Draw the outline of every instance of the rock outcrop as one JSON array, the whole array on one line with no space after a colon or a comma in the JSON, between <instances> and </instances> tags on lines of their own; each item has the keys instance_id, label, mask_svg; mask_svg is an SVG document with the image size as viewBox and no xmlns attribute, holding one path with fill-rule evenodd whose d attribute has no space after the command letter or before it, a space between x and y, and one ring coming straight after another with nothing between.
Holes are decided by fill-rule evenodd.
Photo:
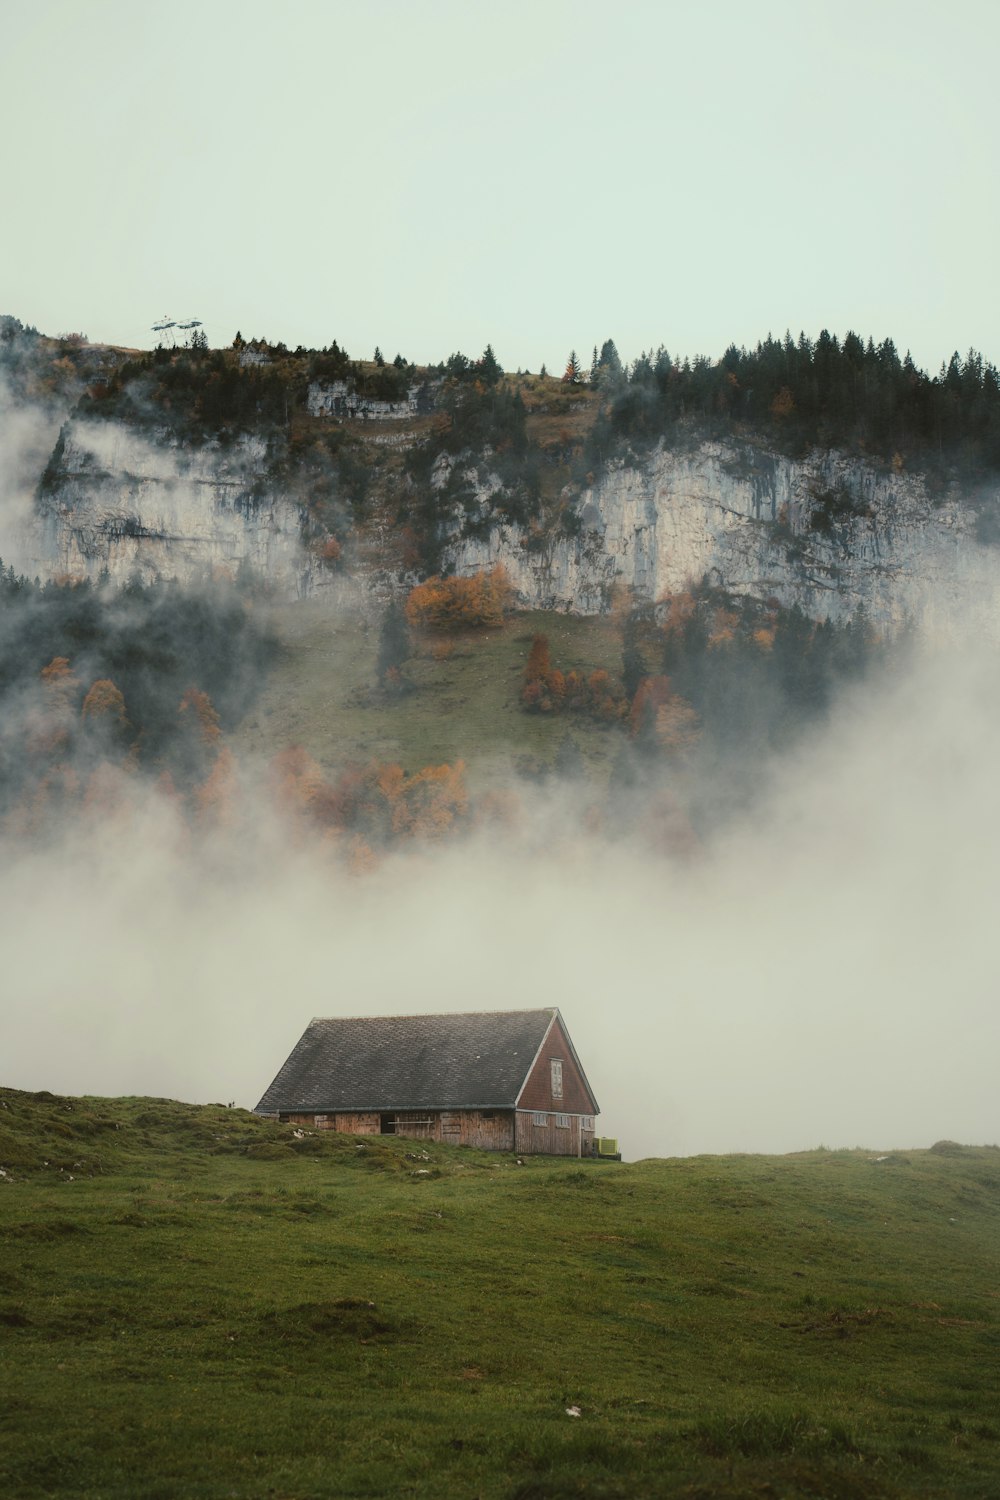
<instances>
[{"instance_id":1,"label":"rock outcrop","mask_svg":"<svg viewBox=\"0 0 1000 1500\"><path fill-rule=\"evenodd\" d=\"M863 609L873 622L890 629L909 621L938 632L972 599L1000 621L996 584L1000 551L976 543L976 509L966 494L932 493L923 479L834 451L794 459L738 442L694 442L681 449L658 448L641 460L613 461L580 493L568 498L556 531L493 521L491 496L500 484L482 463L461 476L479 502L455 512L443 557L462 574L502 562L524 606L596 614L607 607L616 582L653 601L707 576L731 591L800 606L809 616L843 621ZM276 484L264 439L246 435L229 446L184 447L166 436L145 435L122 423L74 420L66 424L38 488L34 511L7 560L30 576L189 577L249 565L284 598L302 596L334 581L317 557L301 544L302 513ZM347 567L363 590L366 581L384 595L390 563L374 534L352 550ZM431 483L444 494L454 460L440 458Z\"/></svg>"},{"instance_id":2,"label":"rock outcrop","mask_svg":"<svg viewBox=\"0 0 1000 1500\"><path fill-rule=\"evenodd\" d=\"M105 573L119 583L136 574L146 580L155 575L185 579L219 571L234 576L244 564L267 578L279 593L291 597L311 591L317 566L301 545L299 508L276 491L268 474L266 443L255 436L244 436L229 446L182 447L163 435L156 441L123 424L73 420L65 425L38 489L34 511L16 539L17 568L31 576L97 577Z\"/></svg>"},{"instance_id":3,"label":"rock outcrop","mask_svg":"<svg viewBox=\"0 0 1000 1500\"><path fill-rule=\"evenodd\" d=\"M798 460L736 444L705 442L679 452L661 447L641 462L610 464L575 501L571 515L575 535L547 536L520 527L499 525L467 539L456 536L447 549L447 560L461 574L502 562L523 604L592 614L605 608L616 581L633 588L638 596L656 600L707 576L733 592L798 605L813 618L843 620L863 609L875 623L891 628L911 620L935 629L967 600L995 595L1000 553L975 541L976 511L963 496L931 494L924 480L833 452ZM489 487L479 483L482 513L489 513Z\"/></svg>"}]
</instances>

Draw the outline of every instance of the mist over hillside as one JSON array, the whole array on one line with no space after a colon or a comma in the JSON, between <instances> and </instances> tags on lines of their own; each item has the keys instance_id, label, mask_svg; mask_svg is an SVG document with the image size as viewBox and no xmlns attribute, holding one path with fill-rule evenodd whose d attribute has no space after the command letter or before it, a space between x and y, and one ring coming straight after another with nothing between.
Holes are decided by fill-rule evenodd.
<instances>
[{"instance_id":1,"label":"mist over hillside","mask_svg":"<svg viewBox=\"0 0 1000 1500\"><path fill-rule=\"evenodd\" d=\"M995 370L972 352L929 379L886 342L786 340L693 363L656 352L623 369L611 342L565 378L503 373L490 350L428 368L245 340L136 354L45 338L4 320L0 539L0 818L4 848L0 935L11 973L9 1083L20 1087L254 1101L310 1015L559 1005L626 1155L993 1140L997 1133L989 1066L995 969L988 936L997 860L996 560L1000 411Z\"/></svg>"}]
</instances>

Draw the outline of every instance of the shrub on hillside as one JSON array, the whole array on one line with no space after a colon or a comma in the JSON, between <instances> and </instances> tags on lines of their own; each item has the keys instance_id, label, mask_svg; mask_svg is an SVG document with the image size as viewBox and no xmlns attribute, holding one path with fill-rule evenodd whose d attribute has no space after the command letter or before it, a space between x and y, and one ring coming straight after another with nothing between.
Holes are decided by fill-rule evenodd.
<instances>
[{"instance_id":1,"label":"shrub on hillside","mask_svg":"<svg viewBox=\"0 0 1000 1500\"><path fill-rule=\"evenodd\" d=\"M511 603L513 591L504 569L499 565L489 570L466 577L442 578L436 575L411 590L406 603L406 617L411 626L439 629L500 626Z\"/></svg>"},{"instance_id":2,"label":"shrub on hillside","mask_svg":"<svg viewBox=\"0 0 1000 1500\"><path fill-rule=\"evenodd\" d=\"M565 673L552 666L548 638L542 634L534 637L525 669L521 694L521 707L530 712L550 713L565 711L578 712L608 723L620 720L627 713L627 702L620 685L605 670L596 670L588 674L574 670Z\"/></svg>"}]
</instances>

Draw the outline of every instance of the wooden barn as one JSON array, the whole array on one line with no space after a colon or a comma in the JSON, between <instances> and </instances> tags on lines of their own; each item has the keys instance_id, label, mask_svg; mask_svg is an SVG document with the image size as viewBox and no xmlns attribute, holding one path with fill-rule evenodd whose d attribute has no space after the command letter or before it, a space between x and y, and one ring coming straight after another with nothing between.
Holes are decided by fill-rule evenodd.
<instances>
[{"instance_id":1,"label":"wooden barn","mask_svg":"<svg viewBox=\"0 0 1000 1500\"><path fill-rule=\"evenodd\" d=\"M257 1105L256 1113L309 1127L360 1134L392 1134L523 1154L591 1155L598 1106L558 1008L532 1010L413 1016L314 1019Z\"/></svg>"}]
</instances>

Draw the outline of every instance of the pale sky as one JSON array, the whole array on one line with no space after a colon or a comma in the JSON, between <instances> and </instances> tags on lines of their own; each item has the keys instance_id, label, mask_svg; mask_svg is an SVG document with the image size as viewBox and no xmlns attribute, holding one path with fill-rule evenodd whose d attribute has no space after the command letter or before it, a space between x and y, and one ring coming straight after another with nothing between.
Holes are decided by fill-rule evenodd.
<instances>
[{"instance_id":1,"label":"pale sky","mask_svg":"<svg viewBox=\"0 0 1000 1500\"><path fill-rule=\"evenodd\" d=\"M626 359L662 341L674 354L712 354L786 329L888 335L933 373L952 350L973 346L1000 363L1000 299L995 292L1000 138L994 86L1000 34L998 0L816 0L652 0L508 0L500 7L455 0L168 0L0 1L3 233L0 239L0 308L51 333L80 330L93 340L151 346L158 317L202 318L211 344L229 344L235 331L316 346L336 338L357 358L376 347L425 363L492 344L506 368L562 367L567 354L613 337Z\"/></svg>"}]
</instances>

